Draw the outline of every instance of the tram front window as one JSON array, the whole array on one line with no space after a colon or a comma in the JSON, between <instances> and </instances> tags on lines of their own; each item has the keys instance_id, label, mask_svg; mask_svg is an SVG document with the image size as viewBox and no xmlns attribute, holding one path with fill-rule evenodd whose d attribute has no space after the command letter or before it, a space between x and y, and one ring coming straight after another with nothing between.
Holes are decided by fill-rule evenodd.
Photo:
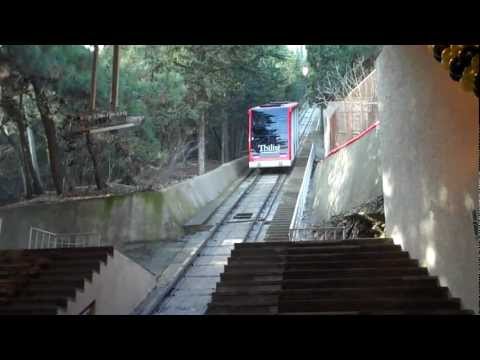
<instances>
[{"instance_id":1,"label":"tram front window","mask_svg":"<svg viewBox=\"0 0 480 360\"><path fill-rule=\"evenodd\" d=\"M263 157L284 155L288 155L288 109L284 108L266 108L268 109L253 110L252 125L252 155Z\"/></svg>"}]
</instances>

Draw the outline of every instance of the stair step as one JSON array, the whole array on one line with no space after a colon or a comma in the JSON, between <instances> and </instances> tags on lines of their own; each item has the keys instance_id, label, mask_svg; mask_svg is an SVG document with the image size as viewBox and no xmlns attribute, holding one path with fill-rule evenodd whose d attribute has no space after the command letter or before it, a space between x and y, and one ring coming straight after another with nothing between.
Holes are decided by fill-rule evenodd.
<instances>
[{"instance_id":1,"label":"stair step","mask_svg":"<svg viewBox=\"0 0 480 360\"><path fill-rule=\"evenodd\" d=\"M413 292L394 293L376 292L368 293L364 291L350 292L334 292L330 293L324 292L320 294L313 292L306 292L296 293L280 291L272 294L239 295L213 294L212 299L212 304L217 305L244 306L276 306L280 304L303 303L303 302L314 303L329 304L340 303L343 310L348 309L352 309L354 307L346 308L354 303L363 306L368 303L374 308L378 307L378 303L404 303L428 301L451 301L452 299L448 298L446 292L440 288L435 289L430 289L429 293ZM460 304L457 299L456 303Z\"/></svg>"},{"instance_id":2,"label":"stair step","mask_svg":"<svg viewBox=\"0 0 480 360\"><path fill-rule=\"evenodd\" d=\"M61 267L64 268L86 266L93 266L99 263L99 259L89 259L91 258L84 259L62 259L60 258L42 265L41 268L44 269L51 267L53 265L57 268ZM13 271L19 269L19 270L35 266L33 263L29 262L27 263L1 264L0 265L0 271Z\"/></svg>"},{"instance_id":3,"label":"stair step","mask_svg":"<svg viewBox=\"0 0 480 360\"><path fill-rule=\"evenodd\" d=\"M474 312L465 310L439 309L438 308L433 310L426 309L422 310L411 309L407 310L373 311L362 311L326 312L286 312L280 313L277 315L289 315L304 316L304 315L313 316L343 315L384 315L474 315Z\"/></svg>"},{"instance_id":4,"label":"stair step","mask_svg":"<svg viewBox=\"0 0 480 360\"><path fill-rule=\"evenodd\" d=\"M377 253L373 252L349 253L337 253L315 254L297 254L293 255L279 254L250 254L243 256L238 256L231 255L229 260L240 259L247 261L283 262L294 263L300 262L327 261L362 260L360 259L390 259L409 258L408 252L398 252L393 252Z\"/></svg>"},{"instance_id":5,"label":"stair step","mask_svg":"<svg viewBox=\"0 0 480 360\"><path fill-rule=\"evenodd\" d=\"M48 281L53 282L62 281L65 279L79 279L91 281L93 276L94 271L91 269L80 269L77 271L66 271L58 270L60 271L53 270L49 272L43 272L37 276L32 276L30 281L37 281L35 280L44 281Z\"/></svg>"},{"instance_id":6,"label":"stair step","mask_svg":"<svg viewBox=\"0 0 480 360\"><path fill-rule=\"evenodd\" d=\"M68 300L68 298L61 296L43 295L39 295L35 295L27 296L18 296L14 298L6 299L8 301L1 301L3 300L0 296L0 310L6 306L23 304L24 305L28 304L29 305L35 304L36 305L50 305L58 307L66 307Z\"/></svg>"},{"instance_id":7,"label":"stair step","mask_svg":"<svg viewBox=\"0 0 480 360\"><path fill-rule=\"evenodd\" d=\"M36 309L36 308L28 310L0 310L0 316L19 316L34 315L38 316L42 315L46 316L57 315L58 308L54 307L47 309Z\"/></svg>"},{"instance_id":8,"label":"stair step","mask_svg":"<svg viewBox=\"0 0 480 360\"><path fill-rule=\"evenodd\" d=\"M58 286L57 284L53 284L35 285L31 284L25 289L21 289L18 296L23 296L27 297L32 296L41 296L48 295L58 297L72 298L75 296L77 287L71 286Z\"/></svg>"},{"instance_id":9,"label":"stair step","mask_svg":"<svg viewBox=\"0 0 480 360\"><path fill-rule=\"evenodd\" d=\"M389 244L394 245L393 240L389 238L373 238L369 239L353 239L349 240L329 241L300 241L292 242L287 246L292 247L310 247L311 245L318 246L352 245L375 244ZM285 243L273 243L275 242L267 243L247 243L236 243L234 248L257 248L282 247L286 247Z\"/></svg>"},{"instance_id":10,"label":"stair step","mask_svg":"<svg viewBox=\"0 0 480 360\"><path fill-rule=\"evenodd\" d=\"M229 315L240 315L271 314L278 314L278 307L276 306L230 306L209 304L206 314L209 315L220 315L224 314Z\"/></svg>"},{"instance_id":11,"label":"stair step","mask_svg":"<svg viewBox=\"0 0 480 360\"><path fill-rule=\"evenodd\" d=\"M384 277L368 278L362 277L336 278L308 279L262 279L255 282L243 279L226 279L217 284L217 289L229 289L241 287L245 289L250 288L255 288L261 286L282 286L283 289L308 289L329 288L362 287L385 286L407 286L413 284L420 286L426 286L434 287L438 286L438 278L430 276L398 276L396 277L386 276Z\"/></svg>"},{"instance_id":12,"label":"stair step","mask_svg":"<svg viewBox=\"0 0 480 360\"><path fill-rule=\"evenodd\" d=\"M61 288L68 287L73 287L77 289L83 288L85 280L91 281L91 273L90 276L85 278L80 279L76 276L72 277L70 276L66 277L62 277L42 276L38 278L34 278L29 281L29 287L34 286L42 286L63 287Z\"/></svg>"},{"instance_id":13,"label":"stair step","mask_svg":"<svg viewBox=\"0 0 480 360\"><path fill-rule=\"evenodd\" d=\"M236 271L242 271L246 270L253 271L265 269L299 270L310 269L328 269L339 268L344 269L352 267L354 268L363 267L383 267L418 266L418 261L405 258L401 258L399 259L376 259L360 260L332 261L327 261L329 260L315 262L311 261L291 263L292 262L274 262L276 263L257 261L246 261L233 259L229 259L227 266L225 268L225 272Z\"/></svg>"},{"instance_id":14,"label":"stair step","mask_svg":"<svg viewBox=\"0 0 480 360\"><path fill-rule=\"evenodd\" d=\"M37 273L29 273L27 278L35 278L47 276L58 277L70 276L74 274L79 276L86 277L91 277L91 272L100 272L100 262L95 263L97 264L85 266L67 267L55 267L44 269ZM10 272L6 273L0 272L0 279L13 279L20 274Z\"/></svg>"},{"instance_id":15,"label":"stair step","mask_svg":"<svg viewBox=\"0 0 480 360\"><path fill-rule=\"evenodd\" d=\"M360 268L338 269L322 269L300 270L291 270L283 271L283 269L277 270L267 270L263 271L259 270L251 272L225 272L220 275L220 280L238 279L242 279L254 281L261 281L264 279L282 279L286 280L291 279L308 279L331 278L367 277L401 276L412 275L427 275L428 273L427 268L411 267L391 267L389 268Z\"/></svg>"},{"instance_id":16,"label":"stair step","mask_svg":"<svg viewBox=\"0 0 480 360\"><path fill-rule=\"evenodd\" d=\"M258 297L256 296L277 295L285 299L318 298L346 297L359 298L367 298L379 296L431 296L448 297L449 293L447 287L429 287L411 284L413 285L396 286L348 288L324 288L284 289L280 286L263 286L246 288L242 287L232 288L219 288L212 296L213 301L219 298L241 296Z\"/></svg>"},{"instance_id":17,"label":"stair step","mask_svg":"<svg viewBox=\"0 0 480 360\"><path fill-rule=\"evenodd\" d=\"M7 314L5 315L13 314L11 315L20 314L34 314L41 313L56 314L58 307L55 305L50 304L34 303L15 303L8 305L0 306L0 314Z\"/></svg>"},{"instance_id":18,"label":"stair step","mask_svg":"<svg viewBox=\"0 0 480 360\"><path fill-rule=\"evenodd\" d=\"M242 285L229 287L224 284L222 285L217 285L215 292L212 296L215 294L240 294L238 295L251 294L253 295L258 294L266 294L271 293L273 294L282 291L282 286L281 281L279 284L269 285L257 285L259 286L248 284L250 285Z\"/></svg>"},{"instance_id":19,"label":"stair step","mask_svg":"<svg viewBox=\"0 0 480 360\"><path fill-rule=\"evenodd\" d=\"M113 247L111 250L102 248L71 248L69 249L46 249L28 250L30 251L21 257L28 261L33 261L41 257L54 261L58 261L86 259L96 259L100 258L105 259L109 256L113 255Z\"/></svg>"},{"instance_id":20,"label":"stair step","mask_svg":"<svg viewBox=\"0 0 480 360\"><path fill-rule=\"evenodd\" d=\"M433 310L437 308L456 310L460 310L460 303L459 299L440 299L434 298L426 299L424 298L420 299L414 298L408 299L380 298L364 300L358 299L346 299L336 298L338 299L314 300L304 300L300 301L286 300L279 301L279 312L290 312L335 311L367 311L390 310Z\"/></svg>"},{"instance_id":21,"label":"stair step","mask_svg":"<svg viewBox=\"0 0 480 360\"><path fill-rule=\"evenodd\" d=\"M271 294L251 296L249 295L241 295L231 296L218 294L214 294L212 298L212 304L217 305L227 305L250 306L278 306L280 296L277 294Z\"/></svg>"},{"instance_id":22,"label":"stair step","mask_svg":"<svg viewBox=\"0 0 480 360\"><path fill-rule=\"evenodd\" d=\"M401 247L397 245L383 244L370 245L366 244L364 245L347 245L325 246L319 246L321 245L305 247L291 248L286 245L283 247L279 246L270 248L234 248L231 255L235 256L255 254L277 254L294 255L307 254L309 255L323 253L340 253L379 252L401 252Z\"/></svg>"}]
</instances>

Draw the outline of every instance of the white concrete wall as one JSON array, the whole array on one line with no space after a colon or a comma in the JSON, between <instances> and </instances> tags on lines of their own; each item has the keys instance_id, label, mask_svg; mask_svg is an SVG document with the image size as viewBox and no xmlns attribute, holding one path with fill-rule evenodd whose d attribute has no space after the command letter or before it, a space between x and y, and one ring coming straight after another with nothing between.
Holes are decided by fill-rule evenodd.
<instances>
[{"instance_id":1,"label":"white concrete wall","mask_svg":"<svg viewBox=\"0 0 480 360\"><path fill-rule=\"evenodd\" d=\"M106 264L102 264L99 273L94 273L91 282L85 280L85 285L83 290L77 290L75 298L68 301L66 309L59 311L58 315L77 315L95 300L95 315L127 315L144 299L146 295L155 285L155 276L151 273L122 254L118 251L114 250L113 257L109 257Z\"/></svg>"},{"instance_id":2,"label":"white concrete wall","mask_svg":"<svg viewBox=\"0 0 480 360\"><path fill-rule=\"evenodd\" d=\"M312 222L317 225L333 216L349 210L377 197L382 194L382 178L379 140L381 131L377 127L356 141L332 155L317 164L314 181L315 197L312 212Z\"/></svg>"},{"instance_id":3,"label":"white concrete wall","mask_svg":"<svg viewBox=\"0 0 480 360\"><path fill-rule=\"evenodd\" d=\"M478 101L473 94L462 91L458 83L453 81L428 50L426 46L386 46L377 61L378 90L381 123L383 166L383 183L386 219L386 232L412 256L428 267L431 274L438 276L442 284L449 287L453 295L462 299L465 307L478 312L478 248L474 236L471 213L478 201L477 187L478 175Z\"/></svg>"},{"instance_id":4,"label":"white concrete wall","mask_svg":"<svg viewBox=\"0 0 480 360\"><path fill-rule=\"evenodd\" d=\"M177 238L183 231L182 226L204 206L214 200L230 187L235 181L245 175L248 170L248 163L246 157L228 163L224 164L215 170L169 187L159 192L145 192L122 196L116 196L105 198L71 201L54 204L41 204L21 206L10 206L0 209L0 222L2 226L0 230L0 248L25 248L28 244L28 233L31 226L57 233L88 232L101 233L103 245L116 245L128 241L146 241Z\"/></svg>"}]
</instances>

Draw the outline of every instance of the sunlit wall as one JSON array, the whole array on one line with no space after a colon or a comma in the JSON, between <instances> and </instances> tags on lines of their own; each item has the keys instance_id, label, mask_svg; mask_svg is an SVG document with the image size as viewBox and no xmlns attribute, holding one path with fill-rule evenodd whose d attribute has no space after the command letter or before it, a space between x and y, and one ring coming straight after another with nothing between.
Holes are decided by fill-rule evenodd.
<instances>
[{"instance_id":1,"label":"sunlit wall","mask_svg":"<svg viewBox=\"0 0 480 360\"><path fill-rule=\"evenodd\" d=\"M381 120L381 135L382 171L387 233L433 274L439 277L441 284L449 287L454 297L460 297L465 307L478 312L478 246L474 234L472 212L478 199L477 189L478 179L478 101L472 93L464 92L458 84L451 80L447 73L432 57L426 46L386 46L377 61L379 116Z\"/></svg>"}]
</instances>

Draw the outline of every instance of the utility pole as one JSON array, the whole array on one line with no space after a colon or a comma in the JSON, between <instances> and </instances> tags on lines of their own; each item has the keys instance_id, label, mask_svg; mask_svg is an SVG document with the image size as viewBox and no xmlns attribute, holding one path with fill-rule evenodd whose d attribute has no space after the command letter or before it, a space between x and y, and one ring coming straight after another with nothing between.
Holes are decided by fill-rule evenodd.
<instances>
[{"instance_id":1,"label":"utility pole","mask_svg":"<svg viewBox=\"0 0 480 360\"><path fill-rule=\"evenodd\" d=\"M98 45L94 45L93 61L92 66L91 83L90 104L90 109L92 113L96 110L96 104L97 82L97 68L99 51L99 47Z\"/></svg>"},{"instance_id":2,"label":"utility pole","mask_svg":"<svg viewBox=\"0 0 480 360\"><path fill-rule=\"evenodd\" d=\"M114 45L113 52L113 57L112 76L112 80L110 108L111 111L114 112L116 111L118 103L118 98L119 78L119 74L120 46L118 45Z\"/></svg>"},{"instance_id":3,"label":"utility pole","mask_svg":"<svg viewBox=\"0 0 480 360\"><path fill-rule=\"evenodd\" d=\"M92 139L91 135L89 131L86 131L85 137L87 148L89 153L93 164L95 181L98 189L100 190L104 189L106 185L101 174L100 168L96 152L95 146ZM97 69L99 49L98 45L94 45L94 51L92 61L91 87L90 102L90 111L92 116L96 109L96 100L97 78ZM89 128L88 120L85 120L86 124L85 125ZM117 83L118 85L118 78Z\"/></svg>"}]
</instances>

